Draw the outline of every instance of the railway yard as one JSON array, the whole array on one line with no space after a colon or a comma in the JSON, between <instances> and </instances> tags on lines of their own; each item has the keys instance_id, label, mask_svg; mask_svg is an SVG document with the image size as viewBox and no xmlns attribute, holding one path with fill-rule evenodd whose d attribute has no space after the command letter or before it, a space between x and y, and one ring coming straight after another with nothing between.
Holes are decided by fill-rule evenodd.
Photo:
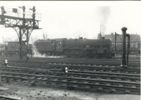
<instances>
[{"instance_id":1,"label":"railway yard","mask_svg":"<svg viewBox=\"0 0 141 100\"><path fill-rule=\"evenodd\" d=\"M57 14L62 16L61 23L54 17L52 17L56 15L47 16L50 14L45 14L44 17L47 18L55 18L54 22L60 23L60 25L55 25L51 20L49 25L53 26L52 31L44 31L46 30L50 30L46 24L46 20L44 19L42 27L39 26L40 21L37 16L39 12L36 12L36 6L30 8L23 6L16 8L12 8L12 12L8 12L11 10L7 10L7 7L1 6L0 23L2 25L6 28L11 28L15 30L18 37L14 39L12 36L9 39L7 36L1 35L2 43L0 46L0 100L140 100L140 39L141 39L137 32L139 30L132 30L132 28L125 24L125 25L129 27L129 31L127 32L127 27L118 26L115 21L111 21L111 25L116 24L117 29L114 29L110 26L107 32L106 31L107 21L110 14L110 9L112 8L114 13L115 8L102 6L94 11L100 12L96 14L98 18L96 21L88 21L89 23L94 22L96 26L100 25L98 34L97 31L98 29L97 27L95 28L88 25L87 27L93 28L91 29L96 31L91 33L90 29L84 28L85 30L77 28L72 31L69 29L71 24L64 24L63 22L65 18L61 13L62 11L58 9ZM42 30L40 31L34 31L38 33L38 32L42 34L42 39L37 34L30 39L31 34L34 30ZM78 19L74 22L79 22L78 26L84 25L86 19L92 19L90 17L83 19L80 24ZM58 34L54 37L48 37L47 33L54 34ZM122 34L119 35L118 28L121 27ZM92 36L85 37L85 33L88 36L89 30ZM66 36L70 34L74 34L73 38ZM44 12L49 13L49 10L43 8ZM72 16L72 19L77 14L67 14ZM86 16L80 14L79 19ZM8 33L8 31L2 31L3 34ZM121 13L117 20L124 14ZM58 33L64 34L63 38ZM20 8L22 12L17 12ZM122 25L124 20L118 20L121 21ZM79 38L74 35L78 34ZM37 5L37 8L42 8L41 6L39 7ZM72 23L73 27L76 23ZM66 26L61 28L63 24ZM68 30L65 32L60 30ZM96 33L97 33L97 39L95 37ZM118 8L120 13L122 11ZM12 37L14 41L10 40ZM99 18L103 16L103 19ZM114 17L111 19L117 19ZM69 22L68 18L66 22ZM9 33L13 32L9 30ZM45 8L48 7L46 4ZM101 21L97 22L98 19ZM54 25L57 26L55 29ZM28 13L26 8L28 8ZM131 24L132 26L136 24ZM53 13L51 9L52 15Z\"/></svg>"},{"instance_id":2,"label":"railway yard","mask_svg":"<svg viewBox=\"0 0 141 100\"><path fill-rule=\"evenodd\" d=\"M16 84L18 88L22 86L28 88L32 88L30 92L34 90L33 88L47 88L56 89L60 91L71 91L67 93L71 94L72 91L77 91L85 93L89 92L99 94L103 94L110 95L112 94L117 96L118 95L127 95L132 96L131 95L137 96L138 100L139 100L140 88L140 64L139 60L134 59L135 61L132 60L127 68L122 67L118 64L120 60L118 59L114 60L110 59L104 60L105 59L97 60L96 59L92 61L94 63L89 62L93 59L83 62L84 63L79 63L77 62L82 62L81 60L85 60L83 59L76 59L77 63L76 63L72 60L70 58L65 60L61 59L56 59L54 60L46 58L33 58L26 62L24 61L9 61L9 66L4 66L1 62L1 68L0 66L1 74L1 81L5 84ZM79 100L79 99L74 97L69 99L68 100ZM69 68L67 72L65 72L65 67ZM55 100L55 97L48 99L50 100ZM62 96L66 95L65 92L64 92L61 94ZM111 100L107 98L108 99L97 99L100 100ZM87 100L94 100L95 97L91 97L93 98ZM108 63L114 63L113 65L109 65ZM36 99L39 100L45 100L43 99ZM62 100L66 100L68 99L59 99ZM127 97L125 100L129 97L127 96ZM35 99L32 98L31 100ZM31 99L26 99L29 100ZM123 99L118 99L121 100Z\"/></svg>"}]
</instances>

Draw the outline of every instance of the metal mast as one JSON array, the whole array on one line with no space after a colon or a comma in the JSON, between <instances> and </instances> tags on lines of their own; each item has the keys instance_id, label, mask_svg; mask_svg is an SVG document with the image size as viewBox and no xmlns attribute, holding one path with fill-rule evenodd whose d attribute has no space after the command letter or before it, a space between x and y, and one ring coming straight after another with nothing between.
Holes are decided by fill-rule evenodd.
<instances>
[{"instance_id":1,"label":"metal mast","mask_svg":"<svg viewBox=\"0 0 141 100\"><path fill-rule=\"evenodd\" d=\"M9 27L14 29L17 33L19 41L19 55L20 59L21 59L26 56L27 57L28 52L29 54L29 39L31 34L33 30L38 29L39 29L39 20L34 19L36 18L36 10L35 6L31 9L32 11L32 17L30 18L26 18L25 13L26 9L25 6L23 6L21 7L23 12L23 16L21 17L17 17L8 15L4 15L6 14L6 12L3 6L1 8L0 23L0 24L6 26L4 27ZM26 52L23 52L23 44L26 44ZM23 36L27 37L25 38L27 39L23 40Z\"/></svg>"},{"instance_id":2,"label":"metal mast","mask_svg":"<svg viewBox=\"0 0 141 100\"><path fill-rule=\"evenodd\" d=\"M120 30L122 30L122 37L123 41L122 46L122 65L123 67L127 67L129 61L127 60L129 60L130 46L130 35L126 33L127 29L128 28L124 27ZM128 41L127 43L126 40L126 36L128 40ZM128 46L127 44L128 43Z\"/></svg>"}]
</instances>

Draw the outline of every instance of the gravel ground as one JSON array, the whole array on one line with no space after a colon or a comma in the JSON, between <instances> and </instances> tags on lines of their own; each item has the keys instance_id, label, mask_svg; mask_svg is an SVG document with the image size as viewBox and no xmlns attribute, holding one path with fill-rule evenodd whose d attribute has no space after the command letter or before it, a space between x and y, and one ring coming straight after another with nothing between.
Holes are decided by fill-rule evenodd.
<instances>
[{"instance_id":1,"label":"gravel ground","mask_svg":"<svg viewBox=\"0 0 141 100\"><path fill-rule=\"evenodd\" d=\"M111 94L113 95L107 94L99 94L87 92L74 91L62 90L49 88L37 87L33 87L14 85L6 85L5 83L4 87L9 88L9 89L4 92L5 93L1 92L0 93L3 94L8 95L16 97L21 98L21 100L140 100L140 96L138 95L117 95Z\"/></svg>"}]
</instances>

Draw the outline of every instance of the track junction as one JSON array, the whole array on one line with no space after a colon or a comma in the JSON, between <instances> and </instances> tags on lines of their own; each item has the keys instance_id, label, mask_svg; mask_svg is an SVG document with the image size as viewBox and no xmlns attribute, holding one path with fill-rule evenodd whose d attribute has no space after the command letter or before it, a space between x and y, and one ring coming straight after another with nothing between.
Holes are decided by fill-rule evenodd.
<instances>
[{"instance_id":1,"label":"track junction","mask_svg":"<svg viewBox=\"0 0 141 100\"><path fill-rule=\"evenodd\" d=\"M15 82L21 84L25 84L31 86L43 86L47 87L60 88L74 90L78 90L89 91L94 92L112 94L110 93L117 94L140 94L140 67L128 66L128 68L123 68L120 66L100 65L89 64L75 63L68 63L50 62L41 64L28 62L26 63L17 63L14 65L4 66L0 67L2 81L6 83L13 83ZM68 73L65 73L64 69L67 67L68 69Z\"/></svg>"}]
</instances>

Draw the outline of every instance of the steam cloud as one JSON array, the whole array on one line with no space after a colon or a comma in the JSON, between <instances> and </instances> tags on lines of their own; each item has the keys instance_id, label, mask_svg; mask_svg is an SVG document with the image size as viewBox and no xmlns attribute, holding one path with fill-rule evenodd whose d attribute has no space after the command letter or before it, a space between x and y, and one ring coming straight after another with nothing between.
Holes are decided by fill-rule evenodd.
<instances>
[{"instance_id":1,"label":"steam cloud","mask_svg":"<svg viewBox=\"0 0 141 100\"><path fill-rule=\"evenodd\" d=\"M40 54L37 49L34 43L32 45L33 53L33 57L46 57L46 55L44 54Z\"/></svg>"},{"instance_id":2,"label":"steam cloud","mask_svg":"<svg viewBox=\"0 0 141 100\"><path fill-rule=\"evenodd\" d=\"M35 40L32 44L33 56L33 57L46 58L64 58L64 56L47 56L49 55L39 53L39 52L36 47L34 43L35 43Z\"/></svg>"},{"instance_id":3,"label":"steam cloud","mask_svg":"<svg viewBox=\"0 0 141 100\"><path fill-rule=\"evenodd\" d=\"M105 6L101 7L98 9L98 12L100 20L100 31L103 37L104 33L105 35L106 29L106 25L110 16L111 11L110 8L111 7Z\"/></svg>"}]
</instances>

